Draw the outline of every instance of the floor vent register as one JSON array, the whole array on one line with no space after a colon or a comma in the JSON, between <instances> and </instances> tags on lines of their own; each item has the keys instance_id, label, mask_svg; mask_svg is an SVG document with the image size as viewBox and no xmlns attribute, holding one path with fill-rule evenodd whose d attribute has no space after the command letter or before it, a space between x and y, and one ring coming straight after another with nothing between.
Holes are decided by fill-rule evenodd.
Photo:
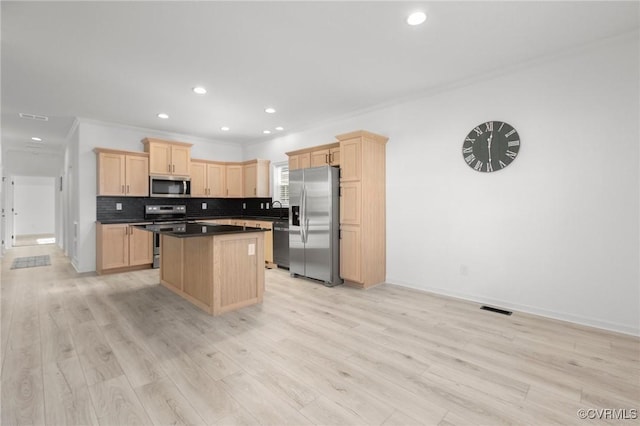
<instances>
[{"instance_id":1,"label":"floor vent register","mask_svg":"<svg viewBox=\"0 0 640 426\"><path fill-rule=\"evenodd\" d=\"M484 305L479 309L485 310L496 313L509 316L512 315L512 311L505 310L497 308Z\"/></svg>"}]
</instances>

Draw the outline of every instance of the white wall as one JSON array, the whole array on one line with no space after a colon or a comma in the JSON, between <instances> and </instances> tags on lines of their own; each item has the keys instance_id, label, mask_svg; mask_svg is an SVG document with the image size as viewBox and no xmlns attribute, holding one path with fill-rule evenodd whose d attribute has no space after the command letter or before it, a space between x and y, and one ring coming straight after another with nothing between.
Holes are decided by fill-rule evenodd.
<instances>
[{"instance_id":1,"label":"white wall","mask_svg":"<svg viewBox=\"0 0 640 426\"><path fill-rule=\"evenodd\" d=\"M478 81L418 99L247 147L243 157L283 160L285 151L331 142L336 134L363 129L388 136L387 155L387 282L634 334L640 334L639 211L639 46L637 33L525 66L509 74ZM489 120L505 121L516 127L523 142L517 160L505 170L489 174L472 171L460 155L463 139L474 126Z\"/></svg>"},{"instance_id":2,"label":"white wall","mask_svg":"<svg viewBox=\"0 0 640 426\"><path fill-rule=\"evenodd\" d=\"M9 150L5 152L5 169L4 171L6 175L33 176L46 176L51 177L57 175L63 163L63 158L58 152L34 153L23 151Z\"/></svg>"},{"instance_id":3,"label":"white wall","mask_svg":"<svg viewBox=\"0 0 640 426\"><path fill-rule=\"evenodd\" d=\"M242 161L242 149L241 145L217 141L212 141L186 135L172 134L146 129L131 127L120 126L80 119L78 127L78 145L71 148L71 165L76 168L76 172L71 176L73 188L71 194L72 199L71 204L75 206L76 214L72 214L70 221L73 226L74 220L78 222L76 249L72 258L73 265L80 272L94 271L96 266L95 257L96 183L96 154L92 151L96 147L100 147L143 152L144 148L141 140L146 137L155 137L163 139L192 143L192 157L206 159L228 161Z\"/></svg>"},{"instance_id":4,"label":"white wall","mask_svg":"<svg viewBox=\"0 0 640 426\"><path fill-rule=\"evenodd\" d=\"M15 231L15 235L54 234L55 230L56 213L55 204L55 179L51 177L23 176L13 176L14 186Z\"/></svg>"}]
</instances>

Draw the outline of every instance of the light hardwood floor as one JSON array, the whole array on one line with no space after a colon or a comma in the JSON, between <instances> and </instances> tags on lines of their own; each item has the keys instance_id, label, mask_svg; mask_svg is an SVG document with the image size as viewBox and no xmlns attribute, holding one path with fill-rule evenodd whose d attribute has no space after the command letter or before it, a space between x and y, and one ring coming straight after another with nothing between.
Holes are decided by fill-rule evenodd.
<instances>
[{"instance_id":1,"label":"light hardwood floor","mask_svg":"<svg viewBox=\"0 0 640 426\"><path fill-rule=\"evenodd\" d=\"M48 244L55 244L55 234L30 234L28 235L16 235L15 237L14 246L18 247L22 246L26 246Z\"/></svg>"},{"instance_id":2,"label":"light hardwood floor","mask_svg":"<svg viewBox=\"0 0 640 426\"><path fill-rule=\"evenodd\" d=\"M2 424L99 425L151 424L268 425L557 424L586 424L576 416L580 408L640 409L640 342L637 338L518 313L508 317L480 310L478 305L386 284L366 291L343 287L328 288L305 280L290 278L285 270L267 270L264 304L212 318L159 285L157 269L105 276L77 275L55 245L13 248L2 259L1 286ZM13 257L51 254L52 266L9 270Z\"/></svg>"}]
</instances>

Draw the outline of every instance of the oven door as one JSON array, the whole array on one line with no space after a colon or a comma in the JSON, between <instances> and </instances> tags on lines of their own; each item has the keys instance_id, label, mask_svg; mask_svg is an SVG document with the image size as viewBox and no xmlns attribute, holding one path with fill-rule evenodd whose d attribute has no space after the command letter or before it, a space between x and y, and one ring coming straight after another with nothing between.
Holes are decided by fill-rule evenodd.
<instances>
[{"instance_id":1,"label":"oven door","mask_svg":"<svg viewBox=\"0 0 640 426\"><path fill-rule=\"evenodd\" d=\"M191 184L190 180L183 178L161 177L150 176L150 192L152 197L190 197L191 191Z\"/></svg>"}]
</instances>

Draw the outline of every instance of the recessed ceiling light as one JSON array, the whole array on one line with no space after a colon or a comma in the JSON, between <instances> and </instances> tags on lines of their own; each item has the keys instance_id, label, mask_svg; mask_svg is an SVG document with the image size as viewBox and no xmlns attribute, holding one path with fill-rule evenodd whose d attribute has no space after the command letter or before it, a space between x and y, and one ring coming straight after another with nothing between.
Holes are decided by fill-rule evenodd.
<instances>
[{"instance_id":1,"label":"recessed ceiling light","mask_svg":"<svg viewBox=\"0 0 640 426\"><path fill-rule=\"evenodd\" d=\"M276 112L276 110L272 107L267 107L265 110L266 113L268 113L272 114Z\"/></svg>"},{"instance_id":2,"label":"recessed ceiling light","mask_svg":"<svg viewBox=\"0 0 640 426\"><path fill-rule=\"evenodd\" d=\"M285 129L281 126L279 126L275 128L275 130L280 131L284 130Z\"/></svg>"},{"instance_id":3,"label":"recessed ceiling light","mask_svg":"<svg viewBox=\"0 0 640 426\"><path fill-rule=\"evenodd\" d=\"M269 134L272 132L269 130L263 130L263 133L265 134Z\"/></svg>"},{"instance_id":4,"label":"recessed ceiling light","mask_svg":"<svg viewBox=\"0 0 640 426\"><path fill-rule=\"evenodd\" d=\"M37 137L33 137L30 139L37 142L41 142L42 140L41 138Z\"/></svg>"},{"instance_id":5,"label":"recessed ceiling light","mask_svg":"<svg viewBox=\"0 0 640 426\"><path fill-rule=\"evenodd\" d=\"M229 131L230 129L229 127L225 126L224 126L220 128L222 131Z\"/></svg>"},{"instance_id":6,"label":"recessed ceiling light","mask_svg":"<svg viewBox=\"0 0 640 426\"><path fill-rule=\"evenodd\" d=\"M161 113L157 114L157 117L163 119L168 119L169 117L169 115L165 113Z\"/></svg>"},{"instance_id":7,"label":"recessed ceiling light","mask_svg":"<svg viewBox=\"0 0 640 426\"><path fill-rule=\"evenodd\" d=\"M207 91L204 87L198 86L199 87L195 87L192 89L194 93L201 95L203 95L207 93Z\"/></svg>"},{"instance_id":8,"label":"recessed ceiling light","mask_svg":"<svg viewBox=\"0 0 640 426\"><path fill-rule=\"evenodd\" d=\"M414 26L422 24L426 19L426 14L423 12L415 12L408 16L407 20L407 24Z\"/></svg>"}]
</instances>

